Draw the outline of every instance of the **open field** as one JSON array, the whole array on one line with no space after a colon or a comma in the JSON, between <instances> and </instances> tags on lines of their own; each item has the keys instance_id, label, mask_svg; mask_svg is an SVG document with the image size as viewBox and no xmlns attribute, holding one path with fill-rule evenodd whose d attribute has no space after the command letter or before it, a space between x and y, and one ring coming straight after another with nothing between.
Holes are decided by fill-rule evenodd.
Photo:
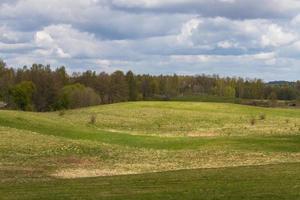
<instances>
[{"instance_id":1,"label":"open field","mask_svg":"<svg viewBox=\"0 0 300 200\"><path fill-rule=\"evenodd\" d=\"M171 172L121 176L73 179L61 179L45 181L28 182L15 184L10 184L0 187L3 191L1 195L2 199L102 199L106 200L149 199L161 199L165 200L172 199L198 199L259 199L300 199L300 164L279 164L254 167L244 167L211 169L185 170Z\"/></svg>"},{"instance_id":2,"label":"open field","mask_svg":"<svg viewBox=\"0 0 300 200\"><path fill-rule=\"evenodd\" d=\"M66 111L60 114L56 112L46 113L38 113L7 111L0 111L0 194L5 199L53 199L57 198L72 199L80 198L101 199L197 199L201 197L207 199L286 199L300 199L300 164L300 110L262 108L220 103L155 102L135 102L100 106ZM96 116L96 123L90 124L91 116Z\"/></svg>"}]
</instances>

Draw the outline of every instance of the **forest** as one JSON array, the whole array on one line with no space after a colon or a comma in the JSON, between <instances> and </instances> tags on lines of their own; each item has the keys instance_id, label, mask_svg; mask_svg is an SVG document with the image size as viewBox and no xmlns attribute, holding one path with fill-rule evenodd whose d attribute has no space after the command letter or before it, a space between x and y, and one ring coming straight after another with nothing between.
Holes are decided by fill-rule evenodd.
<instances>
[{"instance_id":1,"label":"forest","mask_svg":"<svg viewBox=\"0 0 300 200\"><path fill-rule=\"evenodd\" d=\"M182 75L163 75L135 74L131 71L126 72L116 71L110 74L104 72L98 73L89 70L81 73L68 74L64 66L59 67L54 70L50 65L34 64L30 67L26 66L19 68L8 67L4 61L0 60L0 103L7 105L7 108L28 111L36 111L41 112L84 107L94 105L131 101L150 100L171 100L172 98L189 96L206 95L236 99L243 99L268 100L272 101L283 100L297 100L300 96L300 81L294 82L277 82L267 83L259 79L247 79L239 77L220 77L217 75L207 75L203 74L190 76Z\"/></svg>"}]
</instances>

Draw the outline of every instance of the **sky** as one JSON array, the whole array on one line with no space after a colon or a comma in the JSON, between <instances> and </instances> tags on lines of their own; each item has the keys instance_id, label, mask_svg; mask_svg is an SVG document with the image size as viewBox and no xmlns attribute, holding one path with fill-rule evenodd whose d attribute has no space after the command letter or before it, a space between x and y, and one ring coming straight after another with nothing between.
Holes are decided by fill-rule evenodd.
<instances>
[{"instance_id":1,"label":"sky","mask_svg":"<svg viewBox=\"0 0 300 200\"><path fill-rule=\"evenodd\" d=\"M80 72L88 70L104 71L110 73L116 70L126 71L131 70L136 73L146 74L180 74L184 75L209 74L217 74L223 76L238 76L252 78L260 78L267 81L276 80L300 80L300 0L0 0L0 57L11 67L20 67L34 63L49 64L54 67L65 65L69 72Z\"/></svg>"}]
</instances>

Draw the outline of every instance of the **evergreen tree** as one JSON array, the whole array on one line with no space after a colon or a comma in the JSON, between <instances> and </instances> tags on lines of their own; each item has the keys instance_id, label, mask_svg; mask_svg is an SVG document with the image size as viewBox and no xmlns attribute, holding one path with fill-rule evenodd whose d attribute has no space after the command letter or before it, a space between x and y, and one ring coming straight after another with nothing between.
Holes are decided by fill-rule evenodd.
<instances>
[{"instance_id":1,"label":"evergreen tree","mask_svg":"<svg viewBox=\"0 0 300 200\"><path fill-rule=\"evenodd\" d=\"M136 101L137 99L138 93L137 88L137 84L136 80L132 71L128 71L126 75L127 85L128 83L129 97L129 101Z\"/></svg>"},{"instance_id":2,"label":"evergreen tree","mask_svg":"<svg viewBox=\"0 0 300 200\"><path fill-rule=\"evenodd\" d=\"M128 86L125 75L124 74L122 71L117 71L112 74L111 73L110 84L110 103L126 101L129 99L129 91Z\"/></svg>"}]
</instances>

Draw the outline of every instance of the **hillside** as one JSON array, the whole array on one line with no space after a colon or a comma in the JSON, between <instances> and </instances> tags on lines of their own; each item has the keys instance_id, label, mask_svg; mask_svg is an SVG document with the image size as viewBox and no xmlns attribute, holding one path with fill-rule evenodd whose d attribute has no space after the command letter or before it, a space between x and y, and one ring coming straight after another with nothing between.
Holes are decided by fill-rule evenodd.
<instances>
[{"instance_id":1,"label":"hillside","mask_svg":"<svg viewBox=\"0 0 300 200\"><path fill-rule=\"evenodd\" d=\"M257 197L267 197L273 193L274 198L282 199L282 195L287 194L299 197L297 181L300 177L299 169L300 155L300 109L285 109L263 108L221 103L154 102L137 102L135 103L123 103L85 108L60 112L39 113L10 111L0 111L0 192L4 198L11 199L69 198L74 200L76 194L80 196L80 190L90 191L89 198L118 199L134 198L141 199L150 199L152 193L163 199L190 198L197 197L204 189L211 199L233 196L238 199L242 198L243 192L251 194L247 190L255 190ZM282 191L275 191L277 186L276 180L282 184ZM259 182L265 185L265 189L261 189ZM13 188L19 189L13 192ZM28 191L24 197L24 191ZM91 123L93 117L95 122Z\"/></svg>"}]
</instances>

